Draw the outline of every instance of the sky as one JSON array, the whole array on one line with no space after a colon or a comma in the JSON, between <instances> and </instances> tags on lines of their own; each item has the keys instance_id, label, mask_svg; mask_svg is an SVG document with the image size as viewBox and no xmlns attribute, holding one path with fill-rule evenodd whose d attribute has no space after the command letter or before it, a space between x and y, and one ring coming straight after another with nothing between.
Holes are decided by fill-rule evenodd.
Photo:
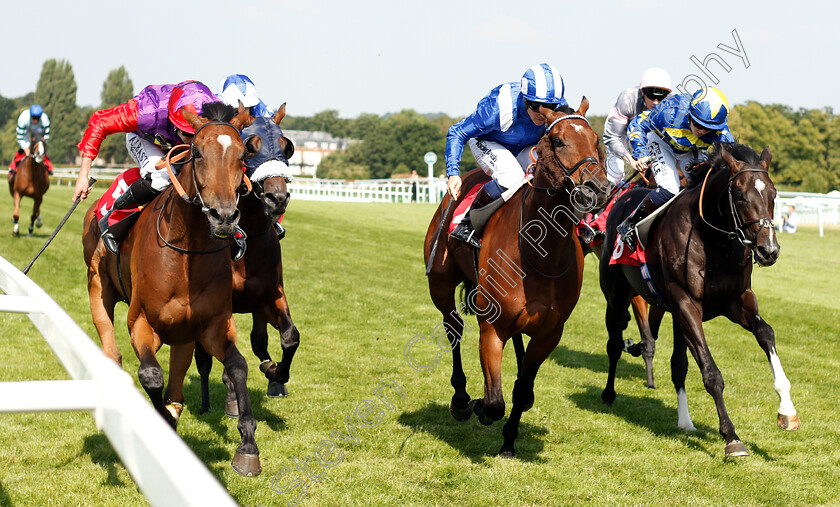
<instances>
[{"instance_id":1,"label":"sky","mask_svg":"<svg viewBox=\"0 0 840 507\"><path fill-rule=\"evenodd\" d=\"M274 108L287 101L287 114L304 117L328 109L337 110L342 118L354 118L363 113L385 114L407 109L456 117L470 114L479 100L498 83L518 81L528 67L544 61L557 67L564 79L566 100L576 109L584 95L590 100L589 114L606 114L621 90L636 85L647 67L662 67L669 72L675 85L693 92L699 85L693 75L721 88L733 106L751 100L808 109L830 107L840 112L838 51L840 47L840 2L720 1L689 2L654 0L557 1L437 0L416 1L332 0L148 0L131 2L120 0L40 0L35 13L4 24L3 34L7 44L0 76L0 96L18 97L35 90L43 62L51 58L67 60L75 71L79 106L99 106L103 82L110 71L124 65L137 93L143 86L197 79L217 91L222 78L231 73L249 74L264 101ZM708 76L691 61L707 62Z\"/></svg>"}]
</instances>

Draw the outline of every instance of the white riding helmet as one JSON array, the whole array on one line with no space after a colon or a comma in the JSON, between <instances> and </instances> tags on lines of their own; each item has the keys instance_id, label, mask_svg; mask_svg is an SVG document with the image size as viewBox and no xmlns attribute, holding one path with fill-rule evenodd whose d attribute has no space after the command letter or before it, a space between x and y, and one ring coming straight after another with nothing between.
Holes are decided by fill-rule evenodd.
<instances>
[{"instance_id":1,"label":"white riding helmet","mask_svg":"<svg viewBox=\"0 0 840 507\"><path fill-rule=\"evenodd\" d=\"M649 68L642 75L640 84L640 88L659 88L668 90L668 92L672 92L672 82L669 73L663 69L659 68Z\"/></svg>"},{"instance_id":2,"label":"white riding helmet","mask_svg":"<svg viewBox=\"0 0 840 507\"><path fill-rule=\"evenodd\" d=\"M218 95L222 102L233 107L238 107L238 103L241 101L244 107L248 108L259 104L260 100L254 84L247 75L240 74L231 74L222 81L220 88L221 90Z\"/></svg>"}]
</instances>

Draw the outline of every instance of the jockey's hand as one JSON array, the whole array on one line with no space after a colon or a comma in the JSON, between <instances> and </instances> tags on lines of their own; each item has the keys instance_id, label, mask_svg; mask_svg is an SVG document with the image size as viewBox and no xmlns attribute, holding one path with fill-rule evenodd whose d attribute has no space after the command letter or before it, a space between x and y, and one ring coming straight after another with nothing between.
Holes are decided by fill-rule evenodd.
<instances>
[{"instance_id":1,"label":"jockey's hand","mask_svg":"<svg viewBox=\"0 0 840 507\"><path fill-rule=\"evenodd\" d=\"M633 159L630 163L631 167L636 171L642 173L646 171L649 166L651 159L652 158L647 156L637 159Z\"/></svg>"},{"instance_id":2,"label":"jockey's hand","mask_svg":"<svg viewBox=\"0 0 840 507\"><path fill-rule=\"evenodd\" d=\"M92 160L85 157L83 157L80 169L75 186L74 193L72 200L75 202L77 198L85 201L91 190L88 179L90 168L92 164Z\"/></svg>"},{"instance_id":3,"label":"jockey's hand","mask_svg":"<svg viewBox=\"0 0 840 507\"><path fill-rule=\"evenodd\" d=\"M25 157L30 155L30 147L27 147L23 149Z\"/></svg>"},{"instance_id":4,"label":"jockey's hand","mask_svg":"<svg viewBox=\"0 0 840 507\"><path fill-rule=\"evenodd\" d=\"M447 188L449 193L453 199L457 199L459 196L462 183L461 177L458 175L453 175L448 178Z\"/></svg>"}]
</instances>

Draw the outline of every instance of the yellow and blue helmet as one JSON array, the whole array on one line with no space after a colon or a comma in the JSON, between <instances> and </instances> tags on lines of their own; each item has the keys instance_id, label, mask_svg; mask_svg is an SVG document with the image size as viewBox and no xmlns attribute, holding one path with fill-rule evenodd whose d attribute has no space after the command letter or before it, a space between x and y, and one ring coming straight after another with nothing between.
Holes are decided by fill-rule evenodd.
<instances>
[{"instance_id":1,"label":"yellow and blue helmet","mask_svg":"<svg viewBox=\"0 0 840 507\"><path fill-rule=\"evenodd\" d=\"M715 130L722 130L726 125L729 107L727 99L723 93L717 88L709 86L700 89L693 94L690 104L689 113L692 119L698 124L708 129Z\"/></svg>"}]
</instances>

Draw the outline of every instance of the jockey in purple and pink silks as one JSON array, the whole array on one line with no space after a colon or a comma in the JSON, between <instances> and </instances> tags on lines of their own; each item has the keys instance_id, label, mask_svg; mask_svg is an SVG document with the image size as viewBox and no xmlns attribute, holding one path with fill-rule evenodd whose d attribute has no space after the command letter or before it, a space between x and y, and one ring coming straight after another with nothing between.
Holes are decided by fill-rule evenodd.
<instances>
[{"instance_id":1,"label":"jockey in purple and pink silks","mask_svg":"<svg viewBox=\"0 0 840 507\"><path fill-rule=\"evenodd\" d=\"M156 169L155 164L165 156L165 151L177 144L190 142L195 131L182 115L184 109L200 115L204 104L220 101L206 85L196 81L185 81L177 84L150 85L126 103L96 112L92 115L81 142L77 145L82 155L82 161L73 196L74 201L78 198L85 199L89 193L88 182L89 170L105 138L114 133L126 133L126 147L139 166L141 178L130 185L122 195L115 201L113 209L132 208L149 202L171 183L167 169ZM107 212L100 224L103 241L107 249L116 253L117 243L107 226ZM237 237L237 242L244 252L244 239ZM235 258L240 252L234 251Z\"/></svg>"}]
</instances>

